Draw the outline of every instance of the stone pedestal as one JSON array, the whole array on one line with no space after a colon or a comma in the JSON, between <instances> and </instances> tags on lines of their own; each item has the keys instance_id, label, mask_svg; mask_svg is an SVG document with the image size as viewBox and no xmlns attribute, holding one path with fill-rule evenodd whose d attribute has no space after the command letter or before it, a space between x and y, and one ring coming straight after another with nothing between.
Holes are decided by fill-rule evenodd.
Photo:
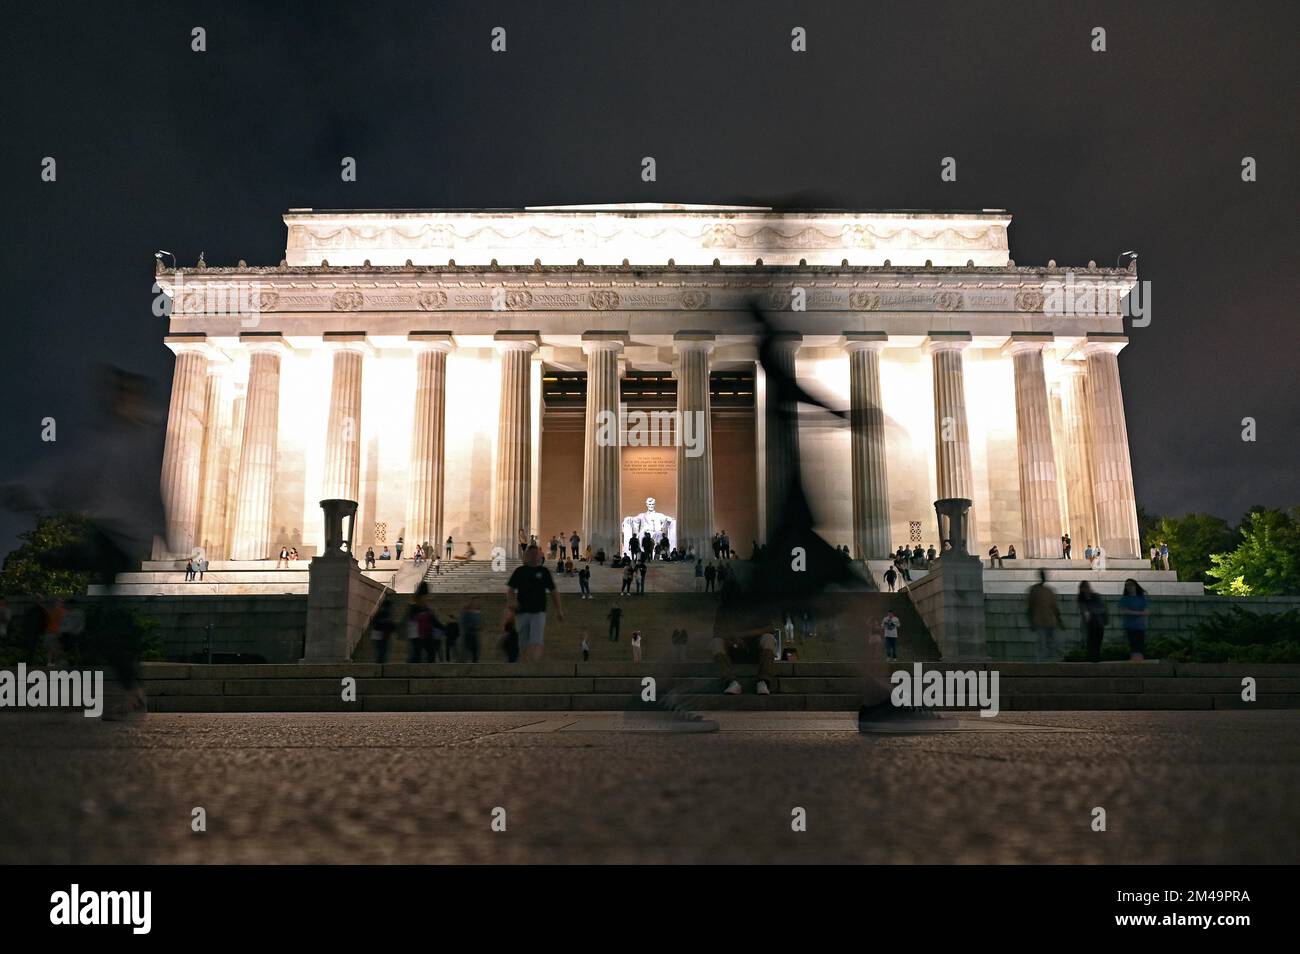
<instances>
[{"instance_id":1,"label":"stone pedestal","mask_svg":"<svg viewBox=\"0 0 1300 954\"><path fill-rule=\"evenodd\" d=\"M985 629L985 615L982 562L978 557L949 552L943 555L926 575L909 584L910 596L946 662L988 660L988 653Z\"/></svg>"},{"instance_id":2,"label":"stone pedestal","mask_svg":"<svg viewBox=\"0 0 1300 954\"><path fill-rule=\"evenodd\" d=\"M881 403L880 354L888 341L884 333L848 333L845 345L850 360L851 444L851 487L853 514L853 544L855 559L880 559L891 552L889 503L884 416Z\"/></svg>"},{"instance_id":3,"label":"stone pedestal","mask_svg":"<svg viewBox=\"0 0 1300 954\"><path fill-rule=\"evenodd\" d=\"M324 521L324 552L309 563L306 633L303 662L347 662L384 596L386 587L364 576L351 552L357 506L354 500L331 499L321 501Z\"/></svg>"},{"instance_id":4,"label":"stone pedestal","mask_svg":"<svg viewBox=\"0 0 1300 954\"><path fill-rule=\"evenodd\" d=\"M696 445L693 451L686 446L683 434L678 435L677 462L677 508L676 545L683 549L691 546L698 557L708 554L712 535L715 531L710 382L710 365L714 342L714 335L683 332L675 336L678 426L691 434Z\"/></svg>"}]
</instances>

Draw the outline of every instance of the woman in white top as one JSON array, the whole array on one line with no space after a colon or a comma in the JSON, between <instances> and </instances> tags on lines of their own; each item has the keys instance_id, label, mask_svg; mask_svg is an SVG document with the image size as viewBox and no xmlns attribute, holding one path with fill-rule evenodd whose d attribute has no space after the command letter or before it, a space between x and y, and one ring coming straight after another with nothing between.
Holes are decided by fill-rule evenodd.
<instances>
[{"instance_id":1,"label":"woman in white top","mask_svg":"<svg viewBox=\"0 0 1300 954\"><path fill-rule=\"evenodd\" d=\"M640 631L634 631L631 640L631 646L633 662L641 663L642 657L642 637Z\"/></svg>"}]
</instances>

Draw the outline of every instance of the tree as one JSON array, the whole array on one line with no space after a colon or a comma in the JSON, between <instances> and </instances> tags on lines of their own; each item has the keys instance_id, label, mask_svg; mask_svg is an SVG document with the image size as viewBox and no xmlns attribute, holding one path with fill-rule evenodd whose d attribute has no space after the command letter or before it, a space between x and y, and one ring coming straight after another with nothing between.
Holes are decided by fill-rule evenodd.
<instances>
[{"instance_id":1,"label":"tree","mask_svg":"<svg viewBox=\"0 0 1300 954\"><path fill-rule=\"evenodd\" d=\"M43 598L67 598L85 593L89 578L87 573L53 567L46 561L50 555L75 545L85 537L88 531L88 521L78 514L58 513L38 517L36 527L19 535L24 542L7 556L0 571L0 594Z\"/></svg>"},{"instance_id":2,"label":"tree","mask_svg":"<svg viewBox=\"0 0 1300 954\"><path fill-rule=\"evenodd\" d=\"M1176 570L1181 581L1206 582L1206 575L1211 566L1211 554L1226 553L1234 549L1240 541L1239 531L1233 528L1226 520L1207 513L1191 513L1181 517L1162 517L1155 521L1155 528L1151 538L1145 538L1147 545L1164 541L1169 547L1171 568Z\"/></svg>"},{"instance_id":3,"label":"tree","mask_svg":"<svg viewBox=\"0 0 1300 954\"><path fill-rule=\"evenodd\" d=\"M1258 595L1262 596L1300 594L1300 507L1292 507L1289 511L1252 509L1240 527L1240 543L1230 552L1212 555L1208 576L1216 581L1209 584L1209 590L1222 595Z\"/></svg>"}]
</instances>

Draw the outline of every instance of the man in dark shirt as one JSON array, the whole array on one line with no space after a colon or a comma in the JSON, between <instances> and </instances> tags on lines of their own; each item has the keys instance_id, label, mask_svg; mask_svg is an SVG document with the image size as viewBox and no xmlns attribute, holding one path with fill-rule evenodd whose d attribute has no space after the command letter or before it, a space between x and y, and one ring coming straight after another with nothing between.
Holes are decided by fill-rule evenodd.
<instances>
[{"instance_id":1,"label":"man in dark shirt","mask_svg":"<svg viewBox=\"0 0 1300 954\"><path fill-rule=\"evenodd\" d=\"M515 622L524 659L540 661L542 657L546 615L546 593L550 592L558 620L563 622L564 617L559 595L550 571L543 565L541 550L536 544L530 544L525 551L525 562L513 572L507 583L507 608L515 612Z\"/></svg>"}]
</instances>

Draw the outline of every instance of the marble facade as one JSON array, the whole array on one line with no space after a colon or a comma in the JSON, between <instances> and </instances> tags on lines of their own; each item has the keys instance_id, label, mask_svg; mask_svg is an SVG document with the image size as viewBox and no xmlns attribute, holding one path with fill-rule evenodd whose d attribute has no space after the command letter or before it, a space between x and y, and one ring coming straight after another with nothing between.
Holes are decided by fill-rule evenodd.
<instances>
[{"instance_id":1,"label":"marble facade","mask_svg":"<svg viewBox=\"0 0 1300 954\"><path fill-rule=\"evenodd\" d=\"M680 384L666 411L702 414L707 424L703 457L673 451L634 481L637 493L668 501L684 536L699 545L713 528L727 527L738 551L761 539L779 492L769 456L793 444L824 536L864 557L880 557L900 543L935 543L933 500L968 493L973 501L972 550L1014 544L1022 556L1057 556L1060 533L1069 528L1077 549L1100 541L1114 557L1138 554L1137 525L1117 355L1126 342L1118 301L1136 282L1129 269L1018 266L1007 258L1008 213L779 212L757 208L632 205L481 212L327 212L290 210L286 258L278 265L161 269L155 279L172 302L165 342L177 356L162 478L170 522L158 555L184 555L201 546L210 559L272 559L282 544L311 556L321 545L320 498L355 495L359 505L357 549L453 537L457 554L471 541L482 559L498 544L513 556L518 529L548 537L576 529L588 541L611 547L626 509L624 474L638 449L601 445L590 424L600 412L618 412L620 379L634 371L670 372ZM749 301L754 299L786 336L789 359L804 386L849 412L849 425L832 426L808 409L793 434L777 433L767 412ZM550 371L587 374L585 412L565 417L544 404L543 379ZM755 380L753 409L710 407L709 373L747 369ZM1051 307L1053 289L1068 280L1095 285L1106 307L1061 311Z\"/></svg>"}]
</instances>

